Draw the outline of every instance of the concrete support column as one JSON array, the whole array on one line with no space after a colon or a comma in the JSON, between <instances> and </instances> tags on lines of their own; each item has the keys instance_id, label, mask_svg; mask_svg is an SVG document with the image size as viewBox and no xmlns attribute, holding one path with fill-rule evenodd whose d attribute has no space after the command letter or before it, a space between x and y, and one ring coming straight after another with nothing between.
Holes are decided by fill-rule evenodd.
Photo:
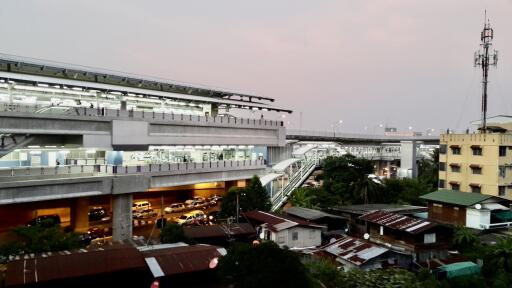
<instances>
[{"instance_id":1,"label":"concrete support column","mask_svg":"<svg viewBox=\"0 0 512 288\"><path fill-rule=\"evenodd\" d=\"M416 178L417 176L416 150L417 146L417 141L401 141L401 158L400 177L412 178Z\"/></svg>"},{"instance_id":2,"label":"concrete support column","mask_svg":"<svg viewBox=\"0 0 512 288\"><path fill-rule=\"evenodd\" d=\"M112 200L112 208L113 214L112 223L113 241L121 241L132 238L132 206L133 198L132 194L120 194L118 195L113 195Z\"/></svg>"},{"instance_id":3,"label":"concrete support column","mask_svg":"<svg viewBox=\"0 0 512 288\"><path fill-rule=\"evenodd\" d=\"M230 189L234 187L238 187L238 181L236 180L232 181L225 181L225 193L227 193Z\"/></svg>"},{"instance_id":4,"label":"concrete support column","mask_svg":"<svg viewBox=\"0 0 512 288\"><path fill-rule=\"evenodd\" d=\"M89 228L89 221L88 217L89 207L89 199L86 197L82 197L80 198L76 198L71 200L70 211L70 220L73 231L80 233L86 233Z\"/></svg>"},{"instance_id":5,"label":"concrete support column","mask_svg":"<svg viewBox=\"0 0 512 288\"><path fill-rule=\"evenodd\" d=\"M389 161L387 161L386 164L387 171L385 177L388 179L392 178L391 177L391 162Z\"/></svg>"}]
</instances>

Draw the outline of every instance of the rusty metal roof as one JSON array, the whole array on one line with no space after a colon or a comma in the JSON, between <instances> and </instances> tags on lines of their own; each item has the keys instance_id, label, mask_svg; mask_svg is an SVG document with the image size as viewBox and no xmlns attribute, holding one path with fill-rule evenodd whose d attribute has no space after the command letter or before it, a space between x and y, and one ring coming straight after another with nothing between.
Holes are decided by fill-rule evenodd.
<instances>
[{"instance_id":1,"label":"rusty metal roof","mask_svg":"<svg viewBox=\"0 0 512 288\"><path fill-rule=\"evenodd\" d=\"M125 245L114 245L92 250L82 249L75 251L69 251L51 252L34 255L26 255L20 256L18 260L11 261L7 265L6 286L23 285L33 283L39 283L48 281L94 275L119 271L135 269L147 269L143 256L136 248Z\"/></svg>"},{"instance_id":2,"label":"rusty metal roof","mask_svg":"<svg viewBox=\"0 0 512 288\"><path fill-rule=\"evenodd\" d=\"M360 266L368 261L385 253L390 250L389 249L376 245L364 240L348 236L343 236L343 237L331 243L321 247L322 250L327 252L337 257L345 260L355 265Z\"/></svg>"},{"instance_id":3,"label":"rusty metal roof","mask_svg":"<svg viewBox=\"0 0 512 288\"><path fill-rule=\"evenodd\" d=\"M184 227L184 232L186 237L194 239L201 238L225 237L241 235L252 234L256 234L256 232L252 225L248 223L237 223L239 224L225 225L218 225L196 226Z\"/></svg>"},{"instance_id":4,"label":"rusty metal roof","mask_svg":"<svg viewBox=\"0 0 512 288\"><path fill-rule=\"evenodd\" d=\"M304 220L294 217L287 215L279 215L274 213L258 211L251 211L243 213L243 215L250 220L262 223L266 223L269 230L276 232L293 227L298 226L305 226L313 228L323 228L324 226L314 224Z\"/></svg>"},{"instance_id":5,"label":"rusty metal roof","mask_svg":"<svg viewBox=\"0 0 512 288\"><path fill-rule=\"evenodd\" d=\"M406 233L416 234L434 227L438 225L434 223L423 219L406 216L398 214L381 211L374 211L363 215L359 217L360 219L387 227L391 229L403 231L408 232Z\"/></svg>"},{"instance_id":6,"label":"rusty metal roof","mask_svg":"<svg viewBox=\"0 0 512 288\"><path fill-rule=\"evenodd\" d=\"M223 251L224 249L209 245L200 244L197 245L150 250L142 252L151 271L155 277L159 277L207 270L211 269L210 263L216 258L223 256Z\"/></svg>"}]
</instances>

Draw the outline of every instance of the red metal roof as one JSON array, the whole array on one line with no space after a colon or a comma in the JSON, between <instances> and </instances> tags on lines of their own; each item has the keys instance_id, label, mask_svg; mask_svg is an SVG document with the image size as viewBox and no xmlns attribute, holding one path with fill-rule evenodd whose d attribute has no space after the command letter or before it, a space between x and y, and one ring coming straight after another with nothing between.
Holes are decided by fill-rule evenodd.
<instances>
[{"instance_id":1,"label":"red metal roof","mask_svg":"<svg viewBox=\"0 0 512 288\"><path fill-rule=\"evenodd\" d=\"M363 215L359 217L360 219L387 227L396 230L404 231L412 234L416 234L434 227L438 225L434 223L423 219L406 216L398 214L381 211L374 211Z\"/></svg>"},{"instance_id":2,"label":"red metal roof","mask_svg":"<svg viewBox=\"0 0 512 288\"><path fill-rule=\"evenodd\" d=\"M151 250L142 252L146 259L154 257L156 260L158 265L165 276L207 270L211 269L209 265L214 258L222 256L222 254L218 251L218 247L209 245L194 245L192 246L188 246L168 248Z\"/></svg>"},{"instance_id":3,"label":"red metal roof","mask_svg":"<svg viewBox=\"0 0 512 288\"><path fill-rule=\"evenodd\" d=\"M225 225L218 225L196 226L184 227L184 232L187 237L192 239L197 238L203 238L224 237L240 235L253 234L257 233L250 223L237 223L239 224Z\"/></svg>"},{"instance_id":4,"label":"red metal roof","mask_svg":"<svg viewBox=\"0 0 512 288\"><path fill-rule=\"evenodd\" d=\"M345 236L333 242L322 247L321 248L322 250L335 256L335 257L343 259L355 265L360 266L368 261L385 253L390 250L386 248L371 243L365 240L360 239L348 236Z\"/></svg>"},{"instance_id":5,"label":"red metal roof","mask_svg":"<svg viewBox=\"0 0 512 288\"><path fill-rule=\"evenodd\" d=\"M83 249L76 251L65 251L49 253L45 253L31 256L27 255L20 257L22 259L12 261L7 264L6 286L22 285L36 282L39 283L55 280L72 278L133 269L146 269L146 264L142 255L135 247L124 245L115 245L113 246L108 246L104 249L92 250Z\"/></svg>"}]
</instances>

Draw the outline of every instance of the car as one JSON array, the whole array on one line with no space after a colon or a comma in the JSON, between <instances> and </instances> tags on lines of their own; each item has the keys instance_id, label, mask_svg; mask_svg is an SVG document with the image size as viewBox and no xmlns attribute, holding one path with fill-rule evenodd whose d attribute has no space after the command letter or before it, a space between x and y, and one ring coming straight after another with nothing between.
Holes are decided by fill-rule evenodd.
<instances>
[{"instance_id":1,"label":"car","mask_svg":"<svg viewBox=\"0 0 512 288\"><path fill-rule=\"evenodd\" d=\"M84 234L80 234L78 235L78 239L79 243L83 246L87 246L91 244L92 238L88 233Z\"/></svg>"},{"instance_id":2,"label":"car","mask_svg":"<svg viewBox=\"0 0 512 288\"><path fill-rule=\"evenodd\" d=\"M215 205L223 199L222 196L221 196L214 194L215 195L211 195L207 200Z\"/></svg>"},{"instance_id":3,"label":"car","mask_svg":"<svg viewBox=\"0 0 512 288\"><path fill-rule=\"evenodd\" d=\"M152 209L148 209L150 210L142 211L133 211L132 213L133 219L141 219L153 217L157 216L157 214L159 214Z\"/></svg>"},{"instance_id":4,"label":"car","mask_svg":"<svg viewBox=\"0 0 512 288\"><path fill-rule=\"evenodd\" d=\"M90 229L89 227L88 233L90 236L92 240L99 238L103 238L107 236L109 236L105 229L98 227L91 227Z\"/></svg>"},{"instance_id":5,"label":"car","mask_svg":"<svg viewBox=\"0 0 512 288\"><path fill-rule=\"evenodd\" d=\"M134 202L132 206L132 211L141 212L143 212L151 210L151 204L148 202L150 201L136 201L138 202Z\"/></svg>"},{"instance_id":6,"label":"car","mask_svg":"<svg viewBox=\"0 0 512 288\"><path fill-rule=\"evenodd\" d=\"M192 200L196 200L196 201L200 200L205 201L205 198L204 197L196 196L192 198L194 199Z\"/></svg>"},{"instance_id":7,"label":"car","mask_svg":"<svg viewBox=\"0 0 512 288\"><path fill-rule=\"evenodd\" d=\"M184 211L186 208L184 204L182 203L174 203L169 206L164 208L164 212L167 213L172 213Z\"/></svg>"},{"instance_id":8,"label":"car","mask_svg":"<svg viewBox=\"0 0 512 288\"><path fill-rule=\"evenodd\" d=\"M188 209L193 208L193 204L195 200L191 199L189 199L185 201L184 204L187 210Z\"/></svg>"},{"instance_id":9,"label":"car","mask_svg":"<svg viewBox=\"0 0 512 288\"><path fill-rule=\"evenodd\" d=\"M59 215L55 214L51 215L42 215L35 218L30 221L25 225L28 226L35 226L37 225L43 227L48 228L59 225L61 224L61 220Z\"/></svg>"},{"instance_id":10,"label":"car","mask_svg":"<svg viewBox=\"0 0 512 288\"><path fill-rule=\"evenodd\" d=\"M205 220L206 216L203 211L199 210L195 210L184 214L177 218L176 221L178 225L191 225L198 224Z\"/></svg>"},{"instance_id":11,"label":"car","mask_svg":"<svg viewBox=\"0 0 512 288\"><path fill-rule=\"evenodd\" d=\"M102 207L94 207L90 209L88 213L89 221L91 222L95 221L99 221L103 220L108 217L108 214L106 209Z\"/></svg>"}]
</instances>

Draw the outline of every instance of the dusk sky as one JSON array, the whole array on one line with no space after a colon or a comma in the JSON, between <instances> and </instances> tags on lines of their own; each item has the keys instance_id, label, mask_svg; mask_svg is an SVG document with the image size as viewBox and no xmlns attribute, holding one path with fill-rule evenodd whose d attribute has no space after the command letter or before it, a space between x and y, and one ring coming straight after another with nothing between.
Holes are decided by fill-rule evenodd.
<instances>
[{"instance_id":1,"label":"dusk sky","mask_svg":"<svg viewBox=\"0 0 512 288\"><path fill-rule=\"evenodd\" d=\"M498 67L490 70L489 114L512 114L512 0L490 1L461 0L457 1L436 0L420 1L403 0L355 1L301 1L297 0L249 1L90 1L20 1L2 1L0 12L0 52L17 55L84 65L221 87L275 98L277 106L294 110L286 119L292 128L299 128L299 114L303 114L302 129L329 130L332 123L343 119L342 131L364 133L370 133L381 123L404 130L411 125L415 131L424 131L428 128L465 130L469 121L480 118L481 72L472 65L473 54L479 47L485 8L495 31L494 48L500 52Z\"/></svg>"}]
</instances>

